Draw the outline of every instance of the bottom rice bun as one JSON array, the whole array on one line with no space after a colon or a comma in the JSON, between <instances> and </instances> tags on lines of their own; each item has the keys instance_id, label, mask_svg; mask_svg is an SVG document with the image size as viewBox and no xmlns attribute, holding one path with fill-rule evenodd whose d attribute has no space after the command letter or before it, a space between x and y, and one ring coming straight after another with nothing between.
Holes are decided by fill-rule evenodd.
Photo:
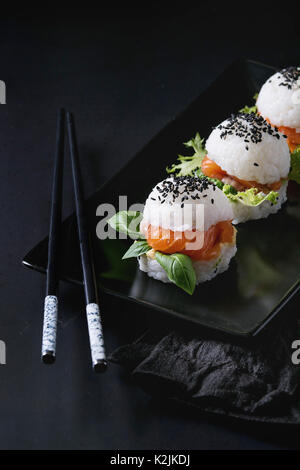
<instances>
[{"instance_id":1,"label":"bottom rice bun","mask_svg":"<svg viewBox=\"0 0 300 470\"><path fill-rule=\"evenodd\" d=\"M247 114L239 113L224 121L212 131L206 142L207 154L202 161L201 168L204 175L218 180L232 190L226 193L232 204L234 215L234 224L248 220L262 218L278 211L286 199L287 180L290 167L290 154L285 135L281 133L260 116L253 113Z\"/></svg>"},{"instance_id":2,"label":"bottom rice bun","mask_svg":"<svg viewBox=\"0 0 300 470\"><path fill-rule=\"evenodd\" d=\"M293 66L284 69L276 73L269 78L262 87L259 93L256 104L259 113L274 126L277 126L280 131L287 135L287 142L292 153L300 143L300 67Z\"/></svg>"},{"instance_id":3,"label":"bottom rice bun","mask_svg":"<svg viewBox=\"0 0 300 470\"><path fill-rule=\"evenodd\" d=\"M193 266L196 273L197 284L210 280L219 274L227 270L231 259L235 255L237 250L235 240L236 231L234 228L234 238L231 243L227 243L221 244L219 255L215 258L199 261L193 261ZM151 258L151 252L139 257L139 268L143 271L148 274L148 276L166 283L171 283L165 271L157 261Z\"/></svg>"},{"instance_id":4,"label":"bottom rice bun","mask_svg":"<svg viewBox=\"0 0 300 470\"><path fill-rule=\"evenodd\" d=\"M196 276L197 284L211 279L228 268L231 258L236 254L236 231L231 222L234 216L231 205L223 192L205 178L188 177L170 177L158 184L151 192L146 202L140 228L152 250L139 257L139 267L151 277L164 282L170 282L166 272L155 258L156 251L165 254L181 253L190 257Z\"/></svg>"}]
</instances>

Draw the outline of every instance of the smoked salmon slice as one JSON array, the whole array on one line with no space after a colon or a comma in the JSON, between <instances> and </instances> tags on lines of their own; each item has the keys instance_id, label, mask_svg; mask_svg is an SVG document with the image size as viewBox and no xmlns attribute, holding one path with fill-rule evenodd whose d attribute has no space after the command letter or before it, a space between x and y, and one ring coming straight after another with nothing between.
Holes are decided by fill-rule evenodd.
<instances>
[{"instance_id":1,"label":"smoked salmon slice","mask_svg":"<svg viewBox=\"0 0 300 470\"><path fill-rule=\"evenodd\" d=\"M180 253L188 255L193 260L209 260L218 256L221 248L221 243L230 243L233 241L235 230L230 221L223 221L212 226L205 232L188 231L184 232L168 230L160 227L148 226L145 235L148 243L155 251L159 251L167 254ZM188 249L191 248L190 244L193 244L193 249Z\"/></svg>"},{"instance_id":2,"label":"smoked salmon slice","mask_svg":"<svg viewBox=\"0 0 300 470\"><path fill-rule=\"evenodd\" d=\"M261 184L255 181L251 181L243 180L231 175L228 175L226 171L225 171L218 165L206 155L202 161L201 167L203 174L210 178L214 178L218 179L222 181L223 179L228 177L235 181L245 190L252 188L257 188L259 192L260 190L266 194L273 190L276 191L280 188L282 184L281 180L277 182L270 184Z\"/></svg>"}]
</instances>

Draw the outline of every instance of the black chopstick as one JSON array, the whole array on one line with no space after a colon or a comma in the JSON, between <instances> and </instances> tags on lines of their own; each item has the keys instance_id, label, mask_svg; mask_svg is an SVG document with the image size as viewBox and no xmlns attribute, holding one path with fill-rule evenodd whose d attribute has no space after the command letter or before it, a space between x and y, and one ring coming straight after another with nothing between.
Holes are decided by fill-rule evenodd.
<instances>
[{"instance_id":1,"label":"black chopstick","mask_svg":"<svg viewBox=\"0 0 300 470\"><path fill-rule=\"evenodd\" d=\"M85 214L84 201L84 197L80 167L79 156L74 119L73 115L67 111L67 123L69 138L70 151L72 166L77 222L80 247L81 259L86 305L86 310L88 327L93 368L97 372L101 372L105 370L107 366L102 328L100 314L97 297L97 291L95 278L93 258L92 255L87 222Z\"/></svg>"},{"instance_id":2,"label":"black chopstick","mask_svg":"<svg viewBox=\"0 0 300 470\"><path fill-rule=\"evenodd\" d=\"M56 350L57 316L58 306L58 274L59 252L62 205L63 175L64 153L64 140L65 118L65 111L60 108L57 119L56 144L52 190L50 225L48 248L48 260L47 269L46 292L44 306L43 336L42 341L42 358L43 362L49 364L55 362Z\"/></svg>"}]
</instances>

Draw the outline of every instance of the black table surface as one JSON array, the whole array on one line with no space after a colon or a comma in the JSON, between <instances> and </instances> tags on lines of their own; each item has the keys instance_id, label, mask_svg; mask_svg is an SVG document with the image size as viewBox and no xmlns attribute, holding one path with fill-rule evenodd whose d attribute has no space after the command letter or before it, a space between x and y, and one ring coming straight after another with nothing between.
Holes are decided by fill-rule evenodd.
<instances>
[{"instance_id":1,"label":"black table surface","mask_svg":"<svg viewBox=\"0 0 300 470\"><path fill-rule=\"evenodd\" d=\"M274 429L268 431L258 426L253 429L244 423L229 422L152 398L134 384L121 368L111 364L104 375L95 375L91 369L83 296L80 288L69 284L61 284L57 357L56 365L46 366L40 363L42 317L45 277L21 266L22 257L48 233L50 194L57 108L63 105L76 115L86 194L90 195L129 160L145 143L189 103L228 65L237 58L246 57L278 66L300 64L298 21L292 14L275 8L266 21L265 14L229 17L230 13L216 9L198 10L189 9L130 15L123 10L83 18L6 19L0 20L0 79L5 81L7 89L7 104L0 107L1 196L0 265L1 312L0 323L0 339L5 341L7 349L7 365L0 365L0 449L274 449L295 448L298 442L286 432ZM145 329L152 316L131 305L102 295L101 302L104 319L107 352L133 339ZM70 214L74 209L70 164L67 158L64 194L64 216ZM271 37L280 25L280 42Z\"/></svg>"}]
</instances>

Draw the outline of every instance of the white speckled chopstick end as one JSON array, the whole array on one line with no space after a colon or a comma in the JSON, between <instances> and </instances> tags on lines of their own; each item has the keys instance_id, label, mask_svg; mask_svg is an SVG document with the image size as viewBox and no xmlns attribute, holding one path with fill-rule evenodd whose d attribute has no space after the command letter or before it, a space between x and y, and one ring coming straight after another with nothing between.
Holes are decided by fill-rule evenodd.
<instances>
[{"instance_id":1,"label":"white speckled chopstick end","mask_svg":"<svg viewBox=\"0 0 300 470\"><path fill-rule=\"evenodd\" d=\"M99 307L97 303L91 303L86 306L86 310L90 342L92 361L94 369L100 371L106 369L106 357L104 345L103 335L100 314Z\"/></svg>"},{"instance_id":2,"label":"white speckled chopstick end","mask_svg":"<svg viewBox=\"0 0 300 470\"><path fill-rule=\"evenodd\" d=\"M56 351L56 344L57 322L58 304L58 300L56 296L52 295L45 296L44 311L43 336L42 343L42 357L45 362L54 362Z\"/></svg>"}]
</instances>

